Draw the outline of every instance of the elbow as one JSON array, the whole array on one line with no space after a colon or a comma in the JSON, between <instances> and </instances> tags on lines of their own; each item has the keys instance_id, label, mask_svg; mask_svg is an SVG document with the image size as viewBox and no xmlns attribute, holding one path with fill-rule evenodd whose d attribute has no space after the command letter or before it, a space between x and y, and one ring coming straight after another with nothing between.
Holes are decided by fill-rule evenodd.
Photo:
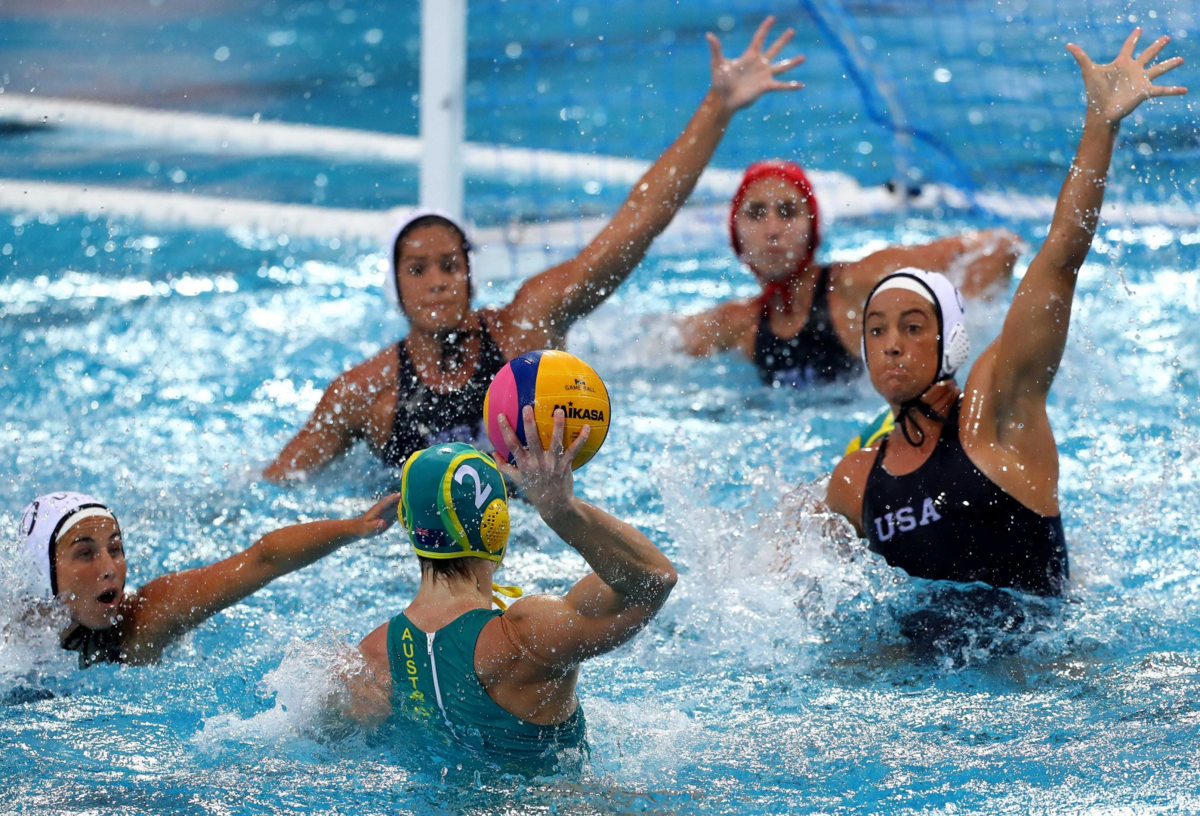
<instances>
[{"instance_id":1,"label":"elbow","mask_svg":"<svg viewBox=\"0 0 1200 816\"><path fill-rule=\"evenodd\" d=\"M678 572L670 561L664 558L665 565L652 572L645 588L648 599L653 607L657 610L663 606L678 582L679 578Z\"/></svg>"}]
</instances>

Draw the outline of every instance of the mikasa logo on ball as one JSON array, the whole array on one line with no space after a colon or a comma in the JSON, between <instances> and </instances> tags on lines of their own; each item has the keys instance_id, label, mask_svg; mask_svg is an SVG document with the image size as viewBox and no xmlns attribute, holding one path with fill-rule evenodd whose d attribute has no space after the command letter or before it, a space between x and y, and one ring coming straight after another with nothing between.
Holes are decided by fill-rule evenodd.
<instances>
[{"instance_id":1,"label":"mikasa logo on ball","mask_svg":"<svg viewBox=\"0 0 1200 816\"><path fill-rule=\"evenodd\" d=\"M568 402L567 405L554 405L552 409L552 413L560 409L564 411L566 419L578 419L601 422L605 421L604 410L573 407L573 403Z\"/></svg>"}]
</instances>

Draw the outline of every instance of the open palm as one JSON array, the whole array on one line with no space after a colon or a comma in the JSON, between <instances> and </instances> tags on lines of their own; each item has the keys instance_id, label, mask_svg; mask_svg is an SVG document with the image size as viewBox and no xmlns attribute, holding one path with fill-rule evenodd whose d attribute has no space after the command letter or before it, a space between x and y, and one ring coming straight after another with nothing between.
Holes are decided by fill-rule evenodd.
<instances>
[{"instance_id":1,"label":"open palm","mask_svg":"<svg viewBox=\"0 0 1200 816\"><path fill-rule=\"evenodd\" d=\"M760 25L745 52L735 59L724 58L718 38L710 32L706 36L711 49L712 86L727 110L732 113L754 102L766 92L776 90L795 90L804 86L799 81L778 81L777 76L804 62L804 55L772 63L795 33L789 27L765 52L762 47L776 18L769 16Z\"/></svg>"},{"instance_id":2,"label":"open palm","mask_svg":"<svg viewBox=\"0 0 1200 816\"><path fill-rule=\"evenodd\" d=\"M1101 116L1108 124L1116 124L1149 98L1184 94L1188 91L1184 87L1155 85L1153 80L1184 63L1183 57L1175 57L1153 65L1149 64L1162 50L1171 38L1167 36L1160 37L1135 58L1134 51L1143 30L1137 27L1128 37L1116 59L1110 64L1096 65L1079 46L1070 43L1066 47L1079 64L1084 78L1090 114Z\"/></svg>"}]
</instances>

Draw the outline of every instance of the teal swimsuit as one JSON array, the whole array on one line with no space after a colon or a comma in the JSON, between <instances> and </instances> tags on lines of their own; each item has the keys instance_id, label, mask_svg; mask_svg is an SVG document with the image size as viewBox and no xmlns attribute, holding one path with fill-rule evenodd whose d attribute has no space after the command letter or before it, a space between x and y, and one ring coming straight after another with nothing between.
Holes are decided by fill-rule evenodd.
<instances>
[{"instance_id":1,"label":"teal swimsuit","mask_svg":"<svg viewBox=\"0 0 1200 816\"><path fill-rule=\"evenodd\" d=\"M474 664L475 645L483 626L503 613L497 610L478 609L465 613L435 633L427 633L416 627L402 612L390 621L388 632L388 652L393 688L393 705L396 710L406 710L420 720L443 723L457 737L474 736L487 751L518 758L540 757L551 750L582 747L585 735L585 722L581 706L566 721L558 725L542 726L526 722L506 711L491 699L475 673Z\"/></svg>"}]
</instances>

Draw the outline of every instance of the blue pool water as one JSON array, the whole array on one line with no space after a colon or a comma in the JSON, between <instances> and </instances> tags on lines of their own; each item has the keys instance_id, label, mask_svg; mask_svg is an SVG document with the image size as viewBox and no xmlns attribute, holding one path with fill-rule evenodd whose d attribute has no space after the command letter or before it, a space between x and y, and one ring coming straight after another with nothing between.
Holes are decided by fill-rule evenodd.
<instances>
[{"instance_id":1,"label":"blue pool water","mask_svg":"<svg viewBox=\"0 0 1200 816\"><path fill-rule=\"evenodd\" d=\"M917 654L900 630L939 588L903 577L863 551L842 553L808 505L846 442L881 406L868 387L800 393L762 388L748 364L734 357L692 362L672 352L667 318L755 288L724 250L652 255L607 305L573 331L569 345L604 375L614 399L614 425L604 451L578 475L579 492L646 530L678 564L683 579L660 617L630 645L585 667L580 692L590 723L591 756L580 769L532 779L498 773L447 746L428 747L417 733L364 734L322 713L333 665L346 648L403 607L417 587L417 566L399 529L283 579L199 628L154 667L78 669L54 644L54 622L22 619L17 578L0 581L0 807L30 812L676 813L1185 812L1200 809L1200 776L1193 759L1200 732L1200 567L1195 556L1200 408L1200 230L1106 225L1082 276L1069 346L1049 407L1062 455L1062 498L1073 580L1062 602L1013 601L1014 625L965 611L953 641ZM285 492L255 477L302 421L332 377L405 333L385 303L379 247L229 231L167 231L145 224L28 213L0 221L0 538L11 539L20 509L40 491L81 488L113 504L125 530L133 584L232 554L281 524L359 512L398 480L360 448L312 484ZM299 121L375 128L390 95L408 99L414 89L396 66L412 59L398 20L371 4L212 4L209 18L129 1L56 16L53 4L23 5L3 48L44 91L171 107L200 96L194 110L243 114L262 111ZM411 202L415 187L409 170L289 160L210 159L37 130L0 139L1 174L224 194L365 208ZM533 591L563 592L585 566L520 505L503 578ZM993 221L913 216L836 222L826 254L848 259L891 242L920 241ZM370 86L348 76L348 48L378 26L394 56ZM303 61L237 56L277 32L294 31ZM978 350L995 334L1011 291L968 317ZM502 269L479 269L481 303L504 303L519 285ZM693 99L704 81L679 71L671 92ZM1044 224L1011 223L1036 248ZM849 111L856 101L831 95L825 105ZM406 133L412 112L383 128ZM624 98L613 101L614 119L633 110ZM122 63L122 48L150 60ZM211 59L222 44L237 58Z\"/></svg>"},{"instance_id":2,"label":"blue pool water","mask_svg":"<svg viewBox=\"0 0 1200 816\"><path fill-rule=\"evenodd\" d=\"M921 657L904 648L899 624L929 590L864 554L839 555L802 503L879 400L867 392L799 394L760 388L747 364L733 359L692 362L662 352L661 313L693 309L753 284L724 254L651 258L609 304L574 332L571 347L595 363L614 393L616 425L602 454L580 474L580 492L645 528L679 564L684 578L661 617L631 645L586 667L580 691L591 723L593 757L580 773L531 781L476 772L470 758L422 750L410 734L381 744L319 714L333 645L353 642L402 607L416 587L416 568L401 533L347 549L214 618L152 668L98 668L85 673L11 617L6 624L2 675L5 786L31 810L350 810L362 812L551 810L746 813L966 810L1067 812L1118 805L1188 810L1197 806L1193 755L1199 721L1200 637L1195 626L1200 578L1194 555L1196 379L1197 237L1194 233L1109 230L1084 273L1071 343L1050 406L1062 452L1063 500L1074 575L1068 597L1048 610L1030 602L1018 633L997 637L995 625L966 619L966 641ZM0 284L0 340L7 349L0 405L0 504L7 536L22 505L40 491L72 485L102 496L116 507L127 533L133 583L230 554L279 524L357 512L396 481L360 449L313 484L288 492L257 482L255 473L307 414L324 382L404 331L379 292L379 255L308 246L263 248L220 234L182 235L123 229L113 264L77 262L82 248L107 238L103 224L74 220L15 226L0 227L0 241L60 272L52 282L24 263L9 268ZM582 573L582 563L519 506L505 578L532 590L561 591ZM831 241L834 256L887 240L927 238L966 225L908 220L844 224ZM970 322L981 344L997 330L996 306L976 309ZM516 284L497 282L484 299L503 302Z\"/></svg>"}]
</instances>

